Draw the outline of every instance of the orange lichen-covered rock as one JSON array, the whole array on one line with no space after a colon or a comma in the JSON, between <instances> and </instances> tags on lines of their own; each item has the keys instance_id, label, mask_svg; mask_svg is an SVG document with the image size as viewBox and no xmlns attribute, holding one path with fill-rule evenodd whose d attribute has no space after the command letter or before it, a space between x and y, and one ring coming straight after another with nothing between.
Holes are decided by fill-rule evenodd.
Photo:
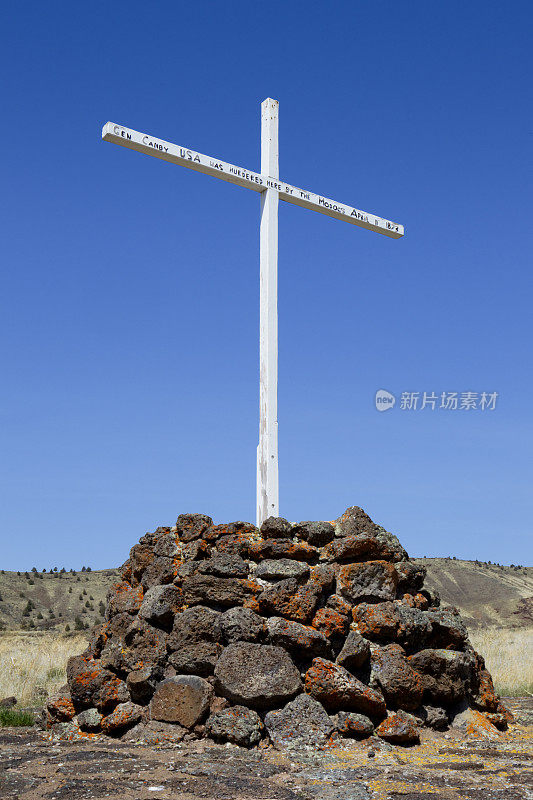
<instances>
[{"instance_id":1,"label":"orange lichen-covered rock","mask_svg":"<svg viewBox=\"0 0 533 800\"><path fill-rule=\"evenodd\" d=\"M102 719L100 724L103 732L109 735L113 735L122 734L126 729L131 727L137 723L141 719L143 708L131 702L124 702L117 706L112 713L106 716Z\"/></svg>"},{"instance_id":2,"label":"orange lichen-covered rock","mask_svg":"<svg viewBox=\"0 0 533 800\"><path fill-rule=\"evenodd\" d=\"M353 617L361 634L372 641L389 641L394 640L397 634L400 622L400 618L398 606L392 602L383 602L375 604L359 603L353 610Z\"/></svg>"},{"instance_id":3,"label":"orange lichen-covered rock","mask_svg":"<svg viewBox=\"0 0 533 800\"><path fill-rule=\"evenodd\" d=\"M317 611L312 621L312 626L322 633L327 639L332 639L344 637L349 633L350 619L345 615L340 613L332 608L323 607Z\"/></svg>"},{"instance_id":4,"label":"orange lichen-covered rock","mask_svg":"<svg viewBox=\"0 0 533 800\"><path fill-rule=\"evenodd\" d=\"M410 665L405 656L405 652L398 644L391 644L384 647L375 648L371 655L372 674L375 680L380 687L387 701L395 707L409 711L415 711L421 705L424 687L421 677Z\"/></svg>"},{"instance_id":5,"label":"orange lichen-covered rock","mask_svg":"<svg viewBox=\"0 0 533 800\"><path fill-rule=\"evenodd\" d=\"M76 712L69 689L68 685L62 687L48 699L45 707L47 728L49 728L56 722L66 722L71 720L75 717Z\"/></svg>"},{"instance_id":6,"label":"orange lichen-covered rock","mask_svg":"<svg viewBox=\"0 0 533 800\"><path fill-rule=\"evenodd\" d=\"M375 730L377 736L390 742L404 745L415 744L419 742L419 732L416 722L412 716L402 711L392 714L384 720Z\"/></svg>"},{"instance_id":7,"label":"orange lichen-covered rock","mask_svg":"<svg viewBox=\"0 0 533 800\"><path fill-rule=\"evenodd\" d=\"M271 617L267 623L269 637L272 644L285 648L296 656L303 655L309 657L316 655L323 655L328 656L330 652L330 644L323 634L312 627L278 617Z\"/></svg>"},{"instance_id":8,"label":"orange lichen-covered rock","mask_svg":"<svg viewBox=\"0 0 533 800\"><path fill-rule=\"evenodd\" d=\"M113 585L108 592L108 601L106 613L108 619L118 614L126 613L131 614L135 614L138 612L143 600L143 588L140 586L132 587L128 582L121 582Z\"/></svg>"},{"instance_id":9,"label":"orange lichen-covered rock","mask_svg":"<svg viewBox=\"0 0 533 800\"><path fill-rule=\"evenodd\" d=\"M306 624L313 619L321 594L320 586L312 582L299 586L295 580L281 581L273 587L262 592L257 598L259 613L279 616Z\"/></svg>"},{"instance_id":10,"label":"orange lichen-covered rock","mask_svg":"<svg viewBox=\"0 0 533 800\"><path fill-rule=\"evenodd\" d=\"M386 712L385 701L382 694L364 684L344 668L332 662L322 658L315 658L305 675L305 691L323 704L327 710L336 711L341 710L358 711L373 717L383 717Z\"/></svg>"},{"instance_id":11,"label":"orange lichen-covered rock","mask_svg":"<svg viewBox=\"0 0 533 800\"><path fill-rule=\"evenodd\" d=\"M472 698L475 705L479 710L496 713L500 704L500 698L495 692L491 675L486 668L484 658L477 653L474 653L475 665L474 678L472 690Z\"/></svg>"},{"instance_id":12,"label":"orange lichen-covered rock","mask_svg":"<svg viewBox=\"0 0 533 800\"><path fill-rule=\"evenodd\" d=\"M124 699L125 684L117 678L115 674L101 666L100 662L85 655L70 657L67 666L67 677L73 703L77 710L94 706L99 708L110 707Z\"/></svg>"}]
</instances>

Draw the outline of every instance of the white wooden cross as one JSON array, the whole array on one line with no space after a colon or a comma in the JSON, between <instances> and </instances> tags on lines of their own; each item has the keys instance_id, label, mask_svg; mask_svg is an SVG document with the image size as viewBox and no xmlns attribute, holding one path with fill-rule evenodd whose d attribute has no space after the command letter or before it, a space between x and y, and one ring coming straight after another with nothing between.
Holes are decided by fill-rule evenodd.
<instances>
[{"instance_id":1,"label":"white wooden cross","mask_svg":"<svg viewBox=\"0 0 533 800\"><path fill-rule=\"evenodd\" d=\"M404 236L403 226L372 214L288 184L279 180L278 126L279 102L268 97L261 105L261 172L257 173L111 122L105 124L102 131L102 139L224 180L260 193L260 420L259 443L257 450L257 523L259 527L268 516L279 516L277 389L278 343L277 295L278 235L278 203L280 199L394 238Z\"/></svg>"}]
</instances>

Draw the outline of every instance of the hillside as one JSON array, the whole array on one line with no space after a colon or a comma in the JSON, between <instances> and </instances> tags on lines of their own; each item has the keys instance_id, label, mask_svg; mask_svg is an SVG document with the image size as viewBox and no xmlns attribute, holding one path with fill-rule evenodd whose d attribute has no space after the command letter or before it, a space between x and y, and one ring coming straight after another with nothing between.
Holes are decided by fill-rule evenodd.
<instances>
[{"instance_id":1,"label":"hillside","mask_svg":"<svg viewBox=\"0 0 533 800\"><path fill-rule=\"evenodd\" d=\"M77 617L86 629L102 621L107 589L119 578L116 568L98 571L17 573L0 571L0 629L64 630L67 626L74 631ZM533 627L533 568L502 566L478 562L439 558L413 559L427 568L427 586L440 594L443 602L458 607L470 629L490 627Z\"/></svg>"},{"instance_id":2,"label":"hillside","mask_svg":"<svg viewBox=\"0 0 533 800\"><path fill-rule=\"evenodd\" d=\"M87 629L102 621L108 588L118 577L118 570L105 570L84 572L36 572L21 573L4 571L0 571L0 629L18 629L22 628L65 631L67 624L71 630L80 629L81 624Z\"/></svg>"},{"instance_id":3,"label":"hillside","mask_svg":"<svg viewBox=\"0 0 533 800\"><path fill-rule=\"evenodd\" d=\"M427 586L437 591L445 603L458 607L468 627L472 629L483 627L533 627L533 569L529 567L504 566L482 562L457 560L446 558L412 559L427 567Z\"/></svg>"}]
</instances>

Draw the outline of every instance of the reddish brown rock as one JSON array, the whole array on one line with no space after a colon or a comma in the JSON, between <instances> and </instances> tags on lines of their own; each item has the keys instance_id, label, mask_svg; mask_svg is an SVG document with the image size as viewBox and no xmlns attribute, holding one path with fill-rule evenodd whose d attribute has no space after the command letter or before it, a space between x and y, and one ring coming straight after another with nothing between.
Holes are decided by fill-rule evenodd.
<instances>
[{"instance_id":1,"label":"reddish brown rock","mask_svg":"<svg viewBox=\"0 0 533 800\"><path fill-rule=\"evenodd\" d=\"M305 691L323 704L326 709L332 711L344 710L361 712L372 717L383 717L386 711L385 701L381 693L365 685L341 666L322 658L315 658L312 665L305 674Z\"/></svg>"},{"instance_id":2,"label":"reddish brown rock","mask_svg":"<svg viewBox=\"0 0 533 800\"><path fill-rule=\"evenodd\" d=\"M189 675L180 675L164 680L157 686L150 704L150 718L165 722L174 722L190 729L199 723L206 715L214 693L212 685L201 677Z\"/></svg>"},{"instance_id":3,"label":"reddish brown rock","mask_svg":"<svg viewBox=\"0 0 533 800\"><path fill-rule=\"evenodd\" d=\"M474 652L475 665L472 678L471 691L472 699L475 707L483 711L491 712L495 713L499 711L500 699L495 692L491 675L486 668L484 658L479 654Z\"/></svg>"},{"instance_id":4,"label":"reddish brown rock","mask_svg":"<svg viewBox=\"0 0 533 800\"><path fill-rule=\"evenodd\" d=\"M153 548L144 536L138 544L134 545L130 552L130 558L131 580L132 584L137 585L140 583L144 572L153 562L156 557L154 553Z\"/></svg>"},{"instance_id":5,"label":"reddish brown rock","mask_svg":"<svg viewBox=\"0 0 533 800\"><path fill-rule=\"evenodd\" d=\"M336 570L334 565L319 564L310 568L310 581L317 584L321 589L324 592L329 594L334 588L336 577Z\"/></svg>"},{"instance_id":6,"label":"reddish brown rock","mask_svg":"<svg viewBox=\"0 0 533 800\"><path fill-rule=\"evenodd\" d=\"M387 741L397 744L411 745L419 742L419 732L415 721L411 715L407 714L402 710L392 714L384 720L375 730L376 735Z\"/></svg>"},{"instance_id":7,"label":"reddish brown rock","mask_svg":"<svg viewBox=\"0 0 533 800\"><path fill-rule=\"evenodd\" d=\"M398 576L398 593L400 596L406 593L415 596L423 586L426 575L426 569L423 565L418 565L408 560L404 560L396 563L395 565Z\"/></svg>"},{"instance_id":8,"label":"reddish brown rock","mask_svg":"<svg viewBox=\"0 0 533 800\"><path fill-rule=\"evenodd\" d=\"M122 689L124 685L115 674L103 668L98 661L84 655L71 657L67 664L67 674L68 684L73 703L76 709L81 709L95 706L99 708L112 706L121 700L124 695Z\"/></svg>"}]
</instances>

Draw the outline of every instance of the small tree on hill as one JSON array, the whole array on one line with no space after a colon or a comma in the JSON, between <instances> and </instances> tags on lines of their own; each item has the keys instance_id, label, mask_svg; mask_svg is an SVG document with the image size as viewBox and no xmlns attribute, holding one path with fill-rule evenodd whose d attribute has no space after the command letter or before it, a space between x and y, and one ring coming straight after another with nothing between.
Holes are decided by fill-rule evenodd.
<instances>
[{"instance_id":1,"label":"small tree on hill","mask_svg":"<svg viewBox=\"0 0 533 800\"><path fill-rule=\"evenodd\" d=\"M67 624L65 627L65 632L69 632L70 630L70 626Z\"/></svg>"},{"instance_id":2,"label":"small tree on hill","mask_svg":"<svg viewBox=\"0 0 533 800\"><path fill-rule=\"evenodd\" d=\"M82 621L79 616L75 616L74 626L74 630L81 631L79 630L84 630L84 625Z\"/></svg>"}]
</instances>

